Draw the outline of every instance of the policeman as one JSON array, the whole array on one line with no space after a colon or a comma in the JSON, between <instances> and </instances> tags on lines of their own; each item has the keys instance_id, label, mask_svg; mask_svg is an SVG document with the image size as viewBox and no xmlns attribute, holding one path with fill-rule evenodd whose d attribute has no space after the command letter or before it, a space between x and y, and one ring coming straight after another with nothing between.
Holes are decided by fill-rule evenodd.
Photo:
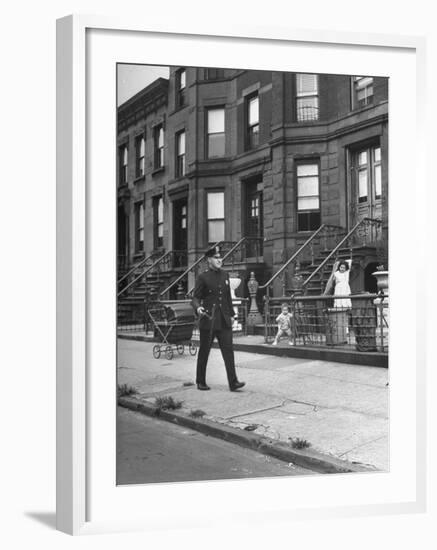
<instances>
[{"instance_id":1,"label":"policeman","mask_svg":"<svg viewBox=\"0 0 437 550\"><path fill-rule=\"evenodd\" d=\"M208 269L200 274L197 278L192 300L192 306L199 317L200 345L197 361L196 383L199 390L207 390L211 389L206 383L206 369L209 354L213 340L217 337L225 365L230 391L236 391L242 388L246 383L238 381L236 373L232 340L232 324L235 313L233 308L228 275L225 271L221 269L222 263L220 248L216 246L208 250L205 254L208 264Z\"/></svg>"}]
</instances>

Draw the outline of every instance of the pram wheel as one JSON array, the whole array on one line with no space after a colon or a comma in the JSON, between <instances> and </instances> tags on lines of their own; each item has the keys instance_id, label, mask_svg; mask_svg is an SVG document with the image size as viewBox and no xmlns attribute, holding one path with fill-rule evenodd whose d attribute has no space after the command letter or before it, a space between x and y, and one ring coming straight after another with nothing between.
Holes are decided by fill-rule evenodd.
<instances>
[{"instance_id":1,"label":"pram wheel","mask_svg":"<svg viewBox=\"0 0 437 550\"><path fill-rule=\"evenodd\" d=\"M189 347L189 353L194 356L197 352L197 348L195 344L192 342L190 342Z\"/></svg>"},{"instance_id":2,"label":"pram wheel","mask_svg":"<svg viewBox=\"0 0 437 550\"><path fill-rule=\"evenodd\" d=\"M154 358L159 359L161 354L161 350L159 345L154 345L153 348L153 354Z\"/></svg>"},{"instance_id":3,"label":"pram wheel","mask_svg":"<svg viewBox=\"0 0 437 550\"><path fill-rule=\"evenodd\" d=\"M173 357L173 350L171 346L170 345L166 347L165 351L165 355L168 360L171 360Z\"/></svg>"},{"instance_id":4,"label":"pram wheel","mask_svg":"<svg viewBox=\"0 0 437 550\"><path fill-rule=\"evenodd\" d=\"M183 344L179 344L178 346L177 344L177 350L180 355L182 355L184 352L184 346Z\"/></svg>"}]
</instances>

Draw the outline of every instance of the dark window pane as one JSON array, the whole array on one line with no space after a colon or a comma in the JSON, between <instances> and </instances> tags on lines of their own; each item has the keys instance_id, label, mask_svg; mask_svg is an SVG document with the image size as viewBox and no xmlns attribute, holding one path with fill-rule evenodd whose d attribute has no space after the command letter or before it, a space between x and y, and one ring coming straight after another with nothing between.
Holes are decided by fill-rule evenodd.
<instances>
[{"instance_id":1,"label":"dark window pane","mask_svg":"<svg viewBox=\"0 0 437 550\"><path fill-rule=\"evenodd\" d=\"M308 212L304 213L298 213L298 231L313 231L319 228L321 219L320 212Z\"/></svg>"},{"instance_id":2,"label":"dark window pane","mask_svg":"<svg viewBox=\"0 0 437 550\"><path fill-rule=\"evenodd\" d=\"M315 230L319 228L321 219L320 218L320 212L312 212L310 213L309 214L309 220L310 230Z\"/></svg>"},{"instance_id":3,"label":"dark window pane","mask_svg":"<svg viewBox=\"0 0 437 550\"><path fill-rule=\"evenodd\" d=\"M248 144L249 148L254 148L258 146L259 144L259 125L254 126L249 128L248 140Z\"/></svg>"}]
</instances>

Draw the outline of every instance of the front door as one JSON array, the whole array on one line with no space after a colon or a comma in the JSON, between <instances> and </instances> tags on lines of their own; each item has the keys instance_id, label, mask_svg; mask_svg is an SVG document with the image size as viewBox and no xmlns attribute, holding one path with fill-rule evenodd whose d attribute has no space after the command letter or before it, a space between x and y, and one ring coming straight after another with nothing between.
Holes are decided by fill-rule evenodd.
<instances>
[{"instance_id":1,"label":"front door","mask_svg":"<svg viewBox=\"0 0 437 550\"><path fill-rule=\"evenodd\" d=\"M173 204L173 248L176 252L174 262L175 266L187 266L187 250L188 246L187 235L188 220L187 215L187 198L176 200Z\"/></svg>"},{"instance_id":2,"label":"front door","mask_svg":"<svg viewBox=\"0 0 437 550\"><path fill-rule=\"evenodd\" d=\"M382 219L382 190L381 167L381 149L379 145L373 145L358 149L351 154L351 187L350 185L351 211L352 215L351 222L352 227L363 218Z\"/></svg>"},{"instance_id":3,"label":"front door","mask_svg":"<svg viewBox=\"0 0 437 550\"><path fill-rule=\"evenodd\" d=\"M246 184L246 196L245 237L255 237L259 240L248 241L247 252L246 251L248 257L257 257L262 255L263 251L262 247L263 231L263 192L262 181L252 182Z\"/></svg>"}]
</instances>

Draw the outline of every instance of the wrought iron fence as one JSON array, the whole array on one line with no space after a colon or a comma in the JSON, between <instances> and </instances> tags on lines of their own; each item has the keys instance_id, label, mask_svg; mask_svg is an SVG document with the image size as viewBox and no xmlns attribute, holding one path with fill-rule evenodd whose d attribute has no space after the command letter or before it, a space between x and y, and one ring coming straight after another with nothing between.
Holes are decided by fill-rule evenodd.
<instances>
[{"instance_id":1,"label":"wrought iron fence","mask_svg":"<svg viewBox=\"0 0 437 550\"><path fill-rule=\"evenodd\" d=\"M165 322L164 310L162 306L166 305L183 303L190 304L191 300L142 300L135 303L131 302L124 312L123 303L118 305L119 308L117 326L118 331L132 333L143 333L146 335L153 335L153 324L148 311L151 310L155 319L160 322ZM247 335L247 316L249 299L237 297L233 302L234 309L237 314L234 319L233 327L233 334L236 336L243 336ZM199 337L197 322L196 320L193 332L194 337ZM163 316L160 319L159 315Z\"/></svg>"},{"instance_id":2,"label":"wrought iron fence","mask_svg":"<svg viewBox=\"0 0 437 550\"><path fill-rule=\"evenodd\" d=\"M289 298L272 298L266 295L264 311L264 320L265 328L264 337L265 343L273 343L278 333L278 316L281 312L284 304L291 315L290 329L289 334L283 333L283 341L287 346L289 341L296 346L322 347L347 349L365 352L388 352L389 323L388 318L388 295L363 293L349 296L301 296Z\"/></svg>"},{"instance_id":3,"label":"wrought iron fence","mask_svg":"<svg viewBox=\"0 0 437 550\"><path fill-rule=\"evenodd\" d=\"M145 307L145 303L143 299L138 299L136 300L129 300L119 301L117 307L117 330L125 332L147 332L147 320Z\"/></svg>"}]
</instances>

